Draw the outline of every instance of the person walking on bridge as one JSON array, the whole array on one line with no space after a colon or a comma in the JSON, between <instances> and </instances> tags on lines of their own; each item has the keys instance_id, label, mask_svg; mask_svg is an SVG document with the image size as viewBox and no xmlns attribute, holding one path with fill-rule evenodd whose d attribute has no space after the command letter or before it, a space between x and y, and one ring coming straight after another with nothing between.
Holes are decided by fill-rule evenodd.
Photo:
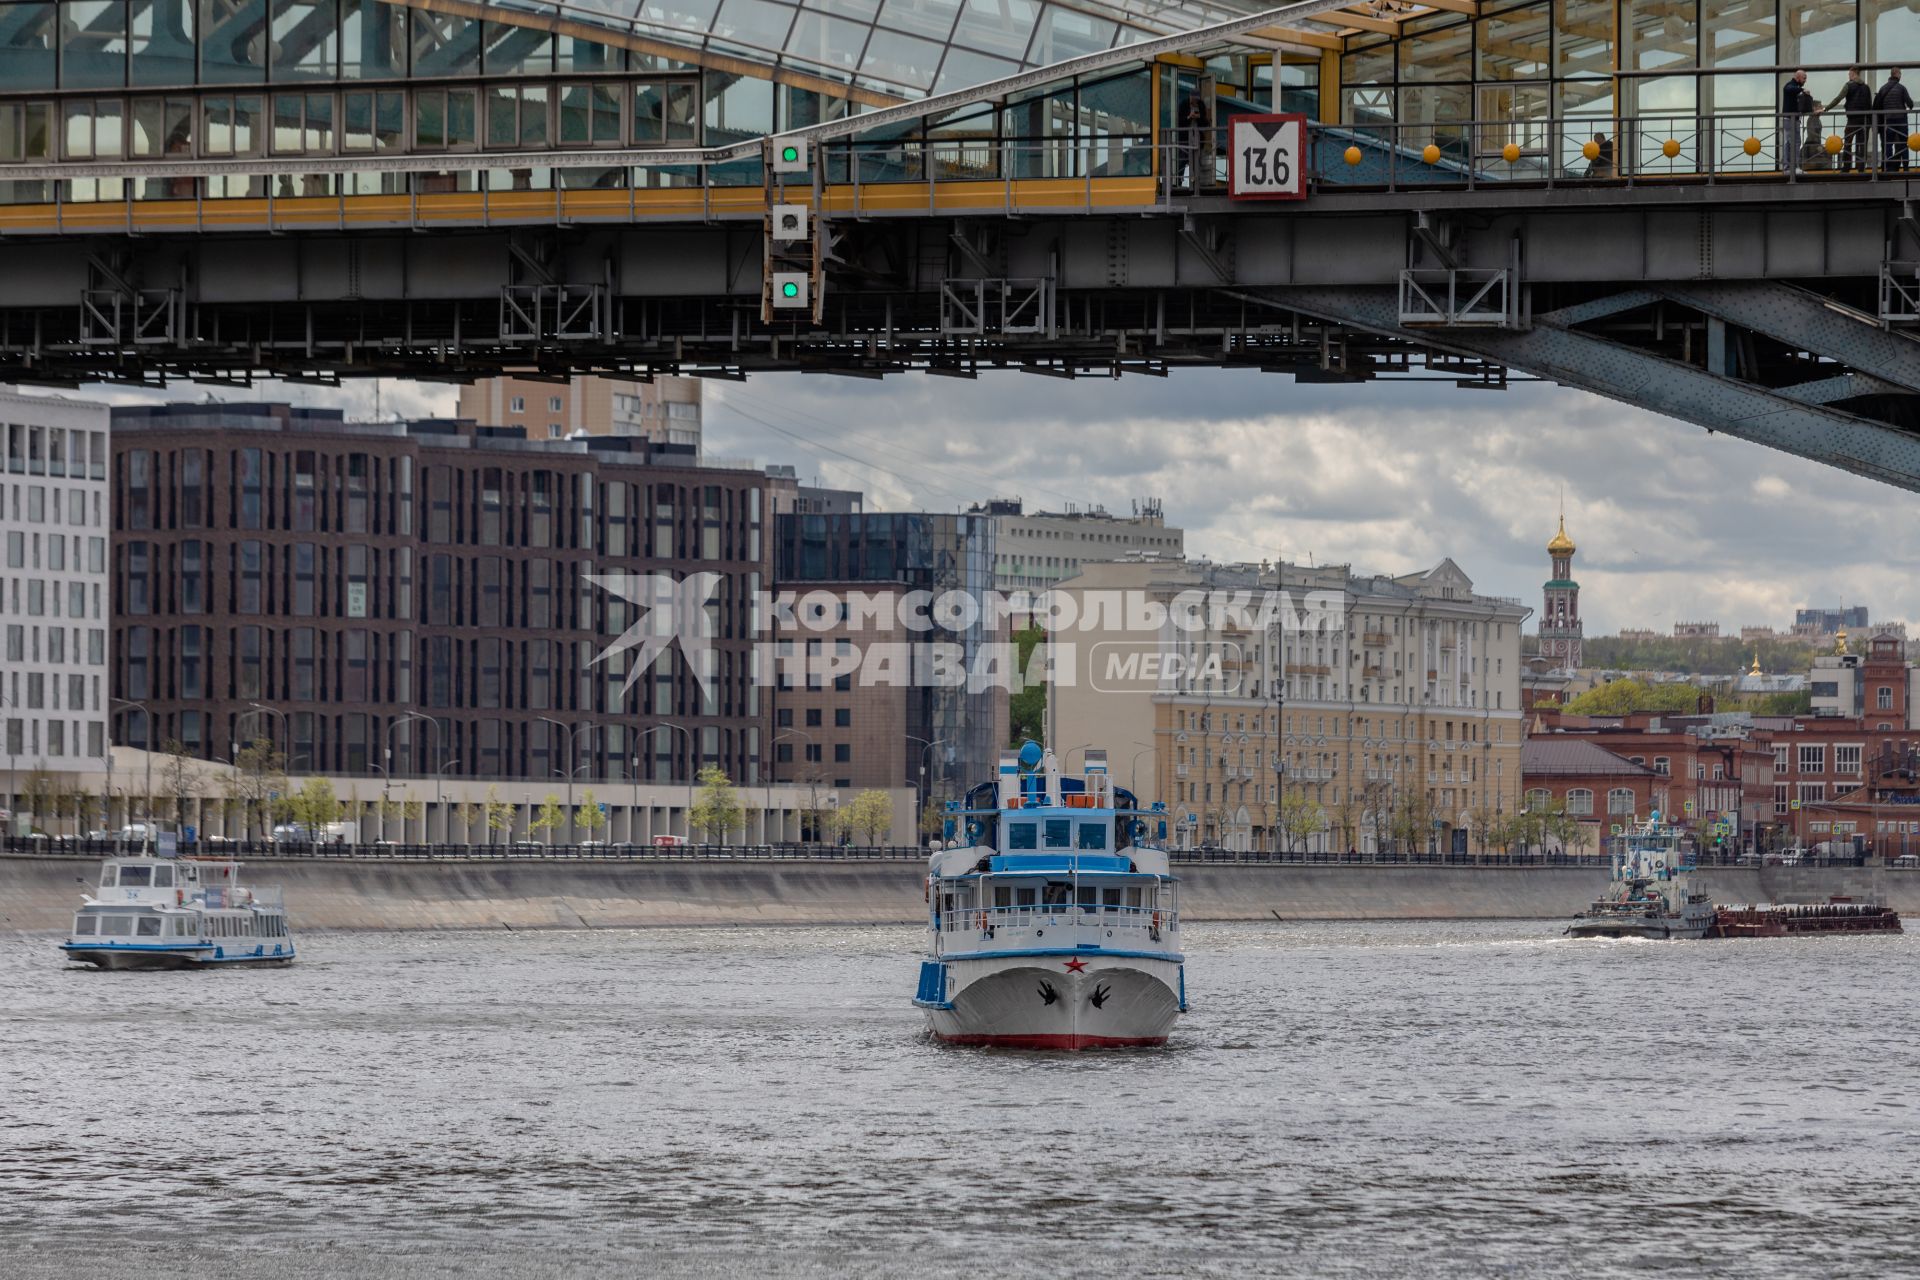
<instances>
[{"instance_id":1,"label":"person walking on bridge","mask_svg":"<svg viewBox=\"0 0 1920 1280\"><path fill-rule=\"evenodd\" d=\"M1862 68L1850 67L1847 80L1839 94L1825 106L1827 111L1844 104L1846 120L1840 166L1841 170L1864 172L1871 167L1870 144L1872 112L1874 93L1862 78Z\"/></svg>"},{"instance_id":2,"label":"person walking on bridge","mask_svg":"<svg viewBox=\"0 0 1920 1280\"><path fill-rule=\"evenodd\" d=\"M1803 98L1808 97L1805 88L1808 73L1803 69L1795 71L1782 87L1780 102L1778 161L1783 172L1793 172L1799 163L1803 117L1809 108L1803 105Z\"/></svg>"},{"instance_id":3,"label":"person walking on bridge","mask_svg":"<svg viewBox=\"0 0 1920 1280\"><path fill-rule=\"evenodd\" d=\"M1879 117L1883 135L1883 162L1885 171L1902 171L1908 167L1908 113L1914 105L1911 95L1901 82L1901 70L1894 68L1888 72L1888 78L1876 94L1872 106Z\"/></svg>"}]
</instances>

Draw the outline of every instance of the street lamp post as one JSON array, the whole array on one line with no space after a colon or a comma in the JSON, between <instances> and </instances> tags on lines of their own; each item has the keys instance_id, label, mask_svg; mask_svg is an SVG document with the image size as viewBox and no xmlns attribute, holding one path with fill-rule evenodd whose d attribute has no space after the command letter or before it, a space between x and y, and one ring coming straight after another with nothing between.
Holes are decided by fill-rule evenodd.
<instances>
[{"instance_id":1,"label":"street lamp post","mask_svg":"<svg viewBox=\"0 0 1920 1280\"><path fill-rule=\"evenodd\" d=\"M905 735L907 740L922 743L917 784L915 788L915 811L913 820L916 832L923 816L921 812L922 807L931 802L931 795L927 785L930 757L934 747L950 744L950 739L941 739L927 740L914 735Z\"/></svg>"},{"instance_id":2,"label":"street lamp post","mask_svg":"<svg viewBox=\"0 0 1920 1280\"><path fill-rule=\"evenodd\" d=\"M816 773L810 780L810 811L815 817L814 843L818 843L817 817L818 811L817 798L818 778ZM790 727L777 733L770 741L770 745L776 744L783 738L797 736L805 739L810 748L813 744L811 735L800 729ZM811 764L810 760L802 762Z\"/></svg>"},{"instance_id":3,"label":"street lamp post","mask_svg":"<svg viewBox=\"0 0 1920 1280\"><path fill-rule=\"evenodd\" d=\"M399 726L417 719L427 724L435 731L436 747L438 743L438 722L431 717L415 711L407 711L394 718L387 727L385 754L390 775L393 746L393 735ZM417 767L417 753L413 752L410 743L409 767ZM405 831L405 817L403 809L403 836Z\"/></svg>"},{"instance_id":4,"label":"street lamp post","mask_svg":"<svg viewBox=\"0 0 1920 1280\"><path fill-rule=\"evenodd\" d=\"M577 742L580 732L590 732L595 726L591 723L572 728L557 720L546 717L536 717L539 721L560 727L568 737L568 768L564 771L567 779L567 824L569 845L575 844L574 783L578 773L577 758Z\"/></svg>"},{"instance_id":5,"label":"street lamp post","mask_svg":"<svg viewBox=\"0 0 1920 1280\"><path fill-rule=\"evenodd\" d=\"M681 733L686 737L689 755L689 775L687 785L687 802L685 817L687 839L691 844L692 828L691 814L694 803L694 791L697 779L696 743L691 731L687 726L661 721L642 734L643 739L656 731L665 730Z\"/></svg>"},{"instance_id":6,"label":"street lamp post","mask_svg":"<svg viewBox=\"0 0 1920 1280\"><path fill-rule=\"evenodd\" d=\"M138 709L143 715L143 742L146 765L145 797L143 803L143 825L142 854L150 853L152 836L151 803L152 795L151 770L153 750L152 715L145 702L126 699L114 698L111 703Z\"/></svg>"},{"instance_id":7,"label":"street lamp post","mask_svg":"<svg viewBox=\"0 0 1920 1280\"><path fill-rule=\"evenodd\" d=\"M14 822L14 811L17 807L16 792L17 779L16 775L17 765L12 743L10 719L0 717L0 735L6 736L8 757L7 784L7 807L9 826ZM12 708L12 704L4 695L0 693L0 708ZM109 778L111 773L111 742L108 748ZM0 834L11 835L13 831L9 830ZM111 791L111 785L109 781L109 796Z\"/></svg>"}]
</instances>

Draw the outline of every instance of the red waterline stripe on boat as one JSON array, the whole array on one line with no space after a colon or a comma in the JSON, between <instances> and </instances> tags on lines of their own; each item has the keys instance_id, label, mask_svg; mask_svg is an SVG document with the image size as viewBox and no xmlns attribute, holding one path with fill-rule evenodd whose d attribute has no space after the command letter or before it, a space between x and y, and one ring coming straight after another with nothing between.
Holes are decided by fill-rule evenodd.
<instances>
[{"instance_id":1,"label":"red waterline stripe on boat","mask_svg":"<svg viewBox=\"0 0 1920 1280\"><path fill-rule=\"evenodd\" d=\"M1082 1034L1049 1033L1045 1034L959 1034L938 1036L945 1042L959 1045L1038 1050L1079 1050L1093 1048L1162 1047L1167 1041L1167 1037L1122 1037Z\"/></svg>"}]
</instances>

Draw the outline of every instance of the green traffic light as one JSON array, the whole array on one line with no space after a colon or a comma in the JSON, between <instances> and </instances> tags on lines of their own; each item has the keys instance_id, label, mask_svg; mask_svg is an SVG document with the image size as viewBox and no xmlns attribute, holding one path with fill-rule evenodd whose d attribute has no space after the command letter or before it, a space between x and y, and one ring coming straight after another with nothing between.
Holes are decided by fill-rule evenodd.
<instances>
[{"instance_id":1,"label":"green traffic light","mask_svg":"<svg viewBox=\"0 0 1920 1280\"><path fill-rule=\"evenodd\" d=\"M783 162L794 163L799 160L799 151L797 146L787 145L782 149L782 158Z\"/></svg>"},{"instance_id":2,"label":"green traffic light","mask_svg":"<svg viewBox=\"0 0 1920 1280\"><path fill-rule=\"evenodd\" d=\"M782 285L782 294L784 297L791 298L797 297L799 292L799 286L793 282L787 282Z\"/></svg>"}]
</instances>

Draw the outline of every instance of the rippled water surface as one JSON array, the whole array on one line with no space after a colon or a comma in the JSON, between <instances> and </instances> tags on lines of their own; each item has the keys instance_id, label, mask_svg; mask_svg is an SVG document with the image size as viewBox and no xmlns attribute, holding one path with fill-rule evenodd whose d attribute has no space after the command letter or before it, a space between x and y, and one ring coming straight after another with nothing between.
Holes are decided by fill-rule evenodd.
<instances>
[{"instance_id":1,"label":"rippled water surface","mask_svg":"<svg viewBox=\"0 0 1920 1280\"><path fill-rule=\"evenodd\" d=\"M66 968L45 936L0 941L0 1276L1077 1275L1596 1275L1650 1272L1885 1275L1920 1270L1920 1142L1910 1093L1920 1060L1916 937L1686 944L1569 942L1544 922L1189 927L1189 1013L1167 1050L1063 1056L952 1049L928 1042L913 1007L915 931L815 929L307 936L300 965L285 971L112 975Z\"/></svg>"}]
</instances>

